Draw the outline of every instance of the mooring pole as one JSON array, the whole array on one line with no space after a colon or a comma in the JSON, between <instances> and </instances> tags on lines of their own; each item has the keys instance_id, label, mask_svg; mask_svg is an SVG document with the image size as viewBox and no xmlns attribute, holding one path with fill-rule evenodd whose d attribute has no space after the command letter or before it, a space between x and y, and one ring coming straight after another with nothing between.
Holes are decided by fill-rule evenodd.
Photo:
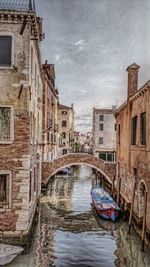
<instances>
[{"instance_id":1,"label":"mooring pole","mask_svg":"<svg viewBox=\"0 0 150 267\"><path fill-rule=\"evenodd\" d=\"M130 212L129 223L129 227L128 234L130 234L132 219L133 212L134 202L135 195L136 183L136 179L134 182L133 192L131 206Z\"/></svg>"},{"instance_id":2,"label":"mooring pole","mask_svg":"<svg viewBox=\"0 0 150 267\"><path fill-rule=\"evenodd\" d=\"M119 177L118 191L117 194L117 204L119 205L120 194L121 184L121 178Z\"/></svg>"},{"instance_id":3,"label":"mooring pole","mask_svg":"<svg viewBox=\"0 0 150 267\"><path fill-rule=\"evenodd\" d=\"M144 251L145 239L146 225L146 220L147 206L147 192L146 190L144 197L144 214L143 219L142 234L142 245L141 250Z\"/></svg>"},{"instance_id":4,"label":"mooring pole","mask_svg":"<svg viewBox=\"0 0 150 267\"><path fill-rule=\"evenodd\" d=\"M113 178L111 190L111 195L114 196L114 189L115 179L115 175Z\"/></svg>"}]
</instances>

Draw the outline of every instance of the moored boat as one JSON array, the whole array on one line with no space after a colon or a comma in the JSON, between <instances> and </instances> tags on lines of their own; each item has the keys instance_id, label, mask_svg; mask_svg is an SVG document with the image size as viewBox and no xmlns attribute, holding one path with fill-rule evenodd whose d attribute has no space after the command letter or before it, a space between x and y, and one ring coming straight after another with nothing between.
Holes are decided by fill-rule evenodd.
<instances>
[{"instance_id":1,"label":"moored boat","mask_svg":"<svg viewBox=\"0 0 150 267\"><path fill-rule=\"evenodd\" d=\"M102 218L110 220L115 221L119 218L120 214L120 209L119 207L113 199L103 188L98 185L96 185L91 191L91 193L93 204L99 216L103 217Z\"/></svg>"}]
</instances>

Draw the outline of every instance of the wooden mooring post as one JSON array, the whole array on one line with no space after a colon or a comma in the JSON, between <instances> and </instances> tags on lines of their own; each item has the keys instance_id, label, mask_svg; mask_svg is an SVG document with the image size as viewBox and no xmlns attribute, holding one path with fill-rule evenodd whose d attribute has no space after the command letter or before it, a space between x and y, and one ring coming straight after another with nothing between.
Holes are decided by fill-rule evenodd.
<instances>
[{"instance_id":1,"label":"wooden mooring post","mask_svg":"<svg viewBox=\"0 0 150 267\"><path fill-rule=\"evenodd\" d=\"M147 207L147 191L145 191L144 200L144 214L143 218L142 233L142 245L141 250L144 251L145 239L146 225L146 221Z\"/></svg>"},{"instance_id":2,"label":"wooden mooring post","mask_svg":"<svg viewBox=\"0 0 150 267\"><path fill-rule=\"evenodd\" d=\"M134 204L135 193L136 185L136 179L134 182L133 192L131 206L129 220L129 225L128 234L130 234L131 227L132 221L133 210Z\"/></svg>"},{"instance_id":3,"label":"wooden mooring post","mask_svg":"<svg viewBox=\"0 0 150 267\"><path fill-rule=\"evenodd\" d=\"M111 192L112 197L114 197L114 193L115 185L115 176L114 176L112 181Z\"/></svg>"},{"instance_id":4,"label":"wooden mooring post","mask_svg":"<svg viewBox=\"0 0 150 267\"><path fill-rule=\"evenodd\" d=\"M121 178L119 178L118 190L117 195L117 204L119 205L120 196L121 184Z\"/></svg>"}]
</instances>

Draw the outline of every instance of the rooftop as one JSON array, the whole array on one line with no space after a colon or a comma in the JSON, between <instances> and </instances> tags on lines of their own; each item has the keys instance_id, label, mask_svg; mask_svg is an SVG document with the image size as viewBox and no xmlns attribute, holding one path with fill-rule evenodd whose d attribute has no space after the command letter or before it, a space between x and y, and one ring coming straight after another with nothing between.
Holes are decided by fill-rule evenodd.
<instances>
[{"instance_id":1,"label":"rooftop","mask_svg":"<svg viewBox=\"0 0 150 267\"><path fill-rule=\"evenodd\" d=\"M26 11L35 12L35 0L0 0L0 10L8 10L19 11L23 11L28 12Z\"/></svg>"}]
</instances>

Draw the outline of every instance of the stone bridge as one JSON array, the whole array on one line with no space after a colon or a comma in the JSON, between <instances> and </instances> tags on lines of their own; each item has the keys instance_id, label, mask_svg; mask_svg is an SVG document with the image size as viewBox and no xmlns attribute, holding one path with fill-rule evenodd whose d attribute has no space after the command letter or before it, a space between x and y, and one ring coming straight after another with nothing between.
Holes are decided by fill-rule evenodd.
<instances>
[{"instance_id":1,"label":"stone bridge","mask_svg":"<svg viewBox=\"0 0 150 267\"><path fill-rule=\"evenodd\" d=\"M110 184L112 183L113 178L116 174L116 163L106 162L90 154L84 153L69 153L71 154L67 154L60 157L51 162L45 161L46 162L42 162L42 186L46 186L50 178L61 169L72 165L87 165L99 171Z\"/></svg>"}]
</instances>

